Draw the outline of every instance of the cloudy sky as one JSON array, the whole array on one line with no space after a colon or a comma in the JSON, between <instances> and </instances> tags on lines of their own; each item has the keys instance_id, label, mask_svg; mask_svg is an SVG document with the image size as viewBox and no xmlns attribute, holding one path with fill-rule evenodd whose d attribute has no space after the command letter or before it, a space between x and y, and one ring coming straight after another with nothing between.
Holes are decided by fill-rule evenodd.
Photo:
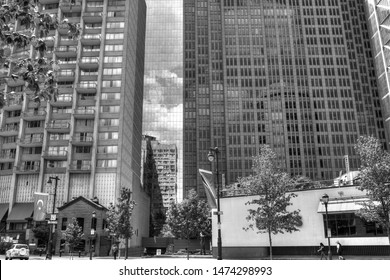
<instances>
[{"instance_id":1,"label":"cloudy sky","mask_svg":"<svg viewBox=\"0 0 390 280\"><path fill-rule=\"evenodd\" d=\"M156 137L159 142L166 144L176 144L179 152L178 163L179 168L178 173L178 199L181 200L182 184L182 168L183 148L182 144L183 134L183 26L183 0L172 0L168 1L160 0L146 0L147 8L146 42L145 65L144 90L143 127L143 134L145 134Z\"/></svg>"}]
</instances>

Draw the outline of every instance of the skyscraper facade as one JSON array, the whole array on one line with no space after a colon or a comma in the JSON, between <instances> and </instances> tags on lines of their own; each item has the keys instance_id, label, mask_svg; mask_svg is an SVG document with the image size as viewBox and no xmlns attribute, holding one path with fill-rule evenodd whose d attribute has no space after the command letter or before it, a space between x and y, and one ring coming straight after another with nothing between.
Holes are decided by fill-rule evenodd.
<instances>
[{"instance_id":1,"label":"skyscraper facade","mask_svg":"<svg viewBox=\"0 0 390 280\"><path fill-rule=\"evenodd\" d=\"M183 92L183 0L177 0L163 1L159 0L146 0L147 8L146 42L145 57L144 107L143 108L143 134L149 135L155 137L161 144L172 145L176 145L178 153L177 186L177 196L179 202L182 198L183 172L183 100L182 90Z\"/></svg>"},{"instance_id":2,"label":"skyscraper facade","mask_svg":"<svg viewBox=\"0 0 390 280\"><path fill-rule=\"evenodd\" d=\"M269 144L279 156L281 165L292 175L303 175L315 180L327 180L338 176L339 172L346 169L343 156L348 155L350 169L355 170L360 166L353 147L359 135L369 134L379 138L386 145L382 114L363 0L356 1L338 0L223 0L200 1L184 0L185 39L184 66L184 189L197 188L202 191L198 168L211 169L207 156L210 147L218 147L220 151L219 160L219 172L225 174L226 184L234 183L237 177L251 175L252 157L258 153L260 144Z\"/></svg>"},{"instance_id":3,"label":"skyscraper facade","mask_svg":"<svg viewBox=\"0 0 390 280\"><path fill-rule=\"evenodd\" d=\"M143 166L142 171L144 184L150 191L150 228L149 232L151 237L159 235L163 226L165 223L166 213L171 203L177 202L177 147L173 144L161 144L155 137L144 135L142 143Z\"/></svg>"},{"instance_id":4,"label":"skyscraper facade","mask_svg":"<svg viewBox=\"0 0 390 280\"><path fill-rule=\"evenodd\" d=\"M385 129L388 138L390 133L390 77L389 73L390 61L390 43L389 39L390 33L390 24L388 20L388 16L390 13L390 1L383 0L381 1L367 0L365 1L368 17L369 33L372 44L373 56L375 60L376 73L377 77L379 95L382 102L383 113L385 121Z\"/></svg>"},{"instance_id":5,"label":"skyscraper facade","mask_svg":"<svg viewBox=\"0 0 390 280\"><path fill-rule=\"evenodd\" d=\"M107 206L111 203L115 203L122 187L131 188L137 205L133 215L133 226L137 233L132 240L133 245L140 244L142 235L147 236L148 232L149 204L148 196L141 187L140 179L144 57L146 18L146 6L144 0L131 1L119 0L74 1L64 0L40 0L38 7L40 12L56 16L60 23L64 20L79 24L82 31L79 41L69 37L67 28L52 29L48 36L43 38L47 47L47 56L58 62L57 78L59 95L56 100L37 103L28 97L24 82L9 79L5 87L9 100L1 111L0 150L0 203L7 205L9 218L17 207L25 209L20 221L10 220L7 225L9 230L24 229L26 225L25 219L32 212L28 205L33 201L33 192L43 192L53 194L53 187L47 184L49 177L58 177L55 206L59 207L75 197L82 196L89 198L97 197L102 205ZM36 57L35 49L27 49L15 50L14 57ZM50 195L47 209L50 214L53 204L53 195Z\"/></svg>"}]
</instances>

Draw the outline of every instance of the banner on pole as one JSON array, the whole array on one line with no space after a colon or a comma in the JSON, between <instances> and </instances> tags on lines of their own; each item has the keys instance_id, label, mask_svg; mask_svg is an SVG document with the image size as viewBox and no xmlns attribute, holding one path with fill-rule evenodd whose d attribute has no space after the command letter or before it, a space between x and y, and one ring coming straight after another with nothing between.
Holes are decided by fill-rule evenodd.
<instances>
[{"instance_id":1,"label":"banner on pole","mask_svg":"<svg viewBox=\"0 0 390 280\"><path fill-rule=\"evenodd\" d=\"M48 198L49 194L47 193L41 193L35 192L34 195L34 202L35 200L34 207L34 211L33 220L36 221L44 221L46 217L47 207Z\"/></svg>"},{"instance_id":2,"label":"banner on pole","mask_svg":"<svg viewBox=\"0 0 390 280\"><path fill-rule=\"evenodd\" d=\"M216 208L217 206L217 195L216 191L214 187L213 173L210 171L199 169L199 172L201 176L203 184L204 185L206 194L207 200L208 203L211 208Z\"/></svg>"}]
</instances>

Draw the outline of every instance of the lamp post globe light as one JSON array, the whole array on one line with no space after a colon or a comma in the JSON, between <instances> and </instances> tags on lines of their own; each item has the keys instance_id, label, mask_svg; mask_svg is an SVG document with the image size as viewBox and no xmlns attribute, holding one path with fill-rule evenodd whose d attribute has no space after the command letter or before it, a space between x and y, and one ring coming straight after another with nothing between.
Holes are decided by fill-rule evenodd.
<instances>
[{"instance_id":1,"label":"lamp post globe light","mask_svg":"<svg viewBox=\"0 0 390 280\"><path fill-rule=\"evenodd\" d=\"M217 186L217 212L218 232L217 247L218 249L217 254L217 258L218 260L222 260L222 246L221 231L220 202L220 191L219 178L218 159L219 151L218 147L214 147L216 148L210 148L208 155L208 159L211 163L215 158L216 160L216 166Z\"/></svg>"},{"instance_id":2,"label":"lamp post globe light","mask_svg":"<svg viewBox=\"0 0 390 280\"><path fill-rule=\"evenodd\" d=\"M328 208L329 196L326 194L325 193L322 197L322 201L325 207L326 219L326 230L328 242L328 260L332 260L332 255L330 241L329 227L328 212Z\"/></svg>"},{"instance_id":3,"label":"lamp post globe light","mask_svg":"<svg viewBox=\"0 0 390 280\"><path fill-rule=\"evenodd\" d=\"M89 246L90 256L90 260L92 260L92 244L95 236L96 226L96 212L94 211L92 212L91 227L90 242Z\"/></svg>"},{"instance_id":4,"label":"lamp post globe light","mask_svg":"<svg viewBox=\"0 0 390 280\"><path fill-rule=\"evenodd\" d=\"M55 228L56 218L55 213L55 209L56 197L57 193L58 181L60 180L58 176L54 176L56 177L49 177L49 180L46 182L50 185L52 185L52 180L55 180L55 184L53 198L52 214L48 223L51 224L50 230L49 233L49 238L46 255L46 259L52 259L53 242L54 236L53 232Z\"/></svg>"}]
</instances>

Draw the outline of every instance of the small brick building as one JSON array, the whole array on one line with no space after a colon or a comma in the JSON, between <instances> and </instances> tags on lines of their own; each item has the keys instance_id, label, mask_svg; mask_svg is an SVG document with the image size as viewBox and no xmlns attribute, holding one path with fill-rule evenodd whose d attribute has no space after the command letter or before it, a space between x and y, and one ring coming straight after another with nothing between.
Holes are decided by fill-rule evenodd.
<instances>
[{"instance_id":1,"label":"small brick building","mask_svg":"<svg viewBox=\"0 0 390 280\"><path fill-rule=\"evenodd\" d=\"M84 237L80 245L75 248L76 253L80 251L82 255L88 255L91 249L95 256L104 256L108 255L111 247L111 241L107 231L105 230L106 226L106 211L109 209L99 204L97 197L92 200L80 196L58 208L58 223L55 236L56 236L55 245L55 253L58 255L61 249L65 254L69 252L69 248L65 245L65 241L62 237L62 232L66 230L68 222L71 222L73 217L77 218L78 223L83 229ZM91 230L93 226L95 230L95 234L91 236ZM93 212L95 212L95 218L93 218Z\"/></svg>"}]
</instances>

